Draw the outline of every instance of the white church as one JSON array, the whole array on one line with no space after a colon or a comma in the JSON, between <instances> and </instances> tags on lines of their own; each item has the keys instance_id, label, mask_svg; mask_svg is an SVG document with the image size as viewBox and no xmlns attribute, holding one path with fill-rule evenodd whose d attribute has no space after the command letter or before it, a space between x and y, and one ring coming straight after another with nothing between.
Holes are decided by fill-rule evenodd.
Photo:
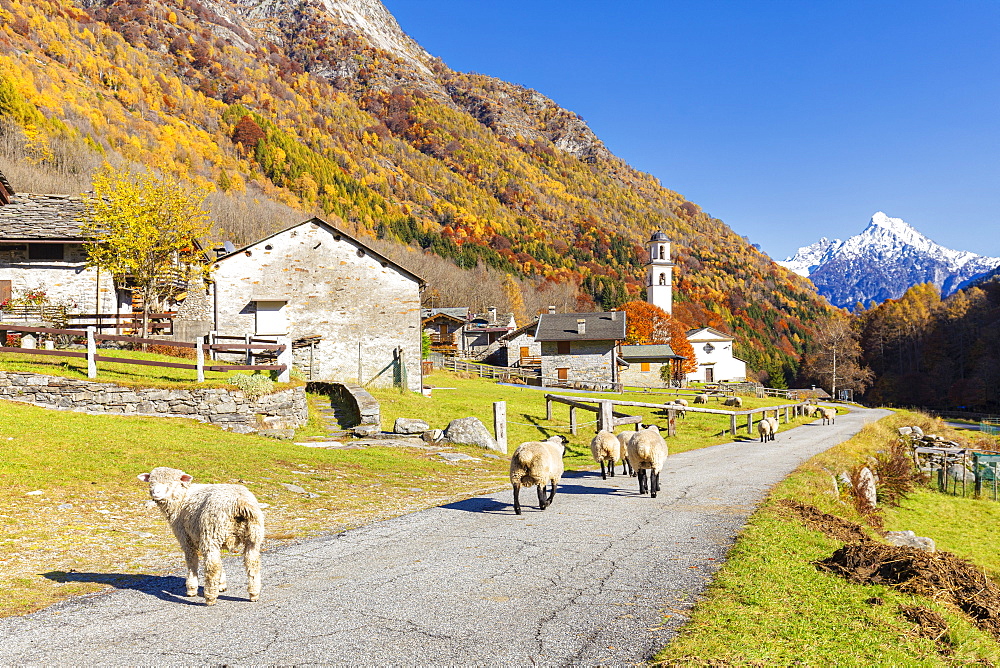
<instances>
[{"instance_id":1,"label":"white church","mask_svg":"<svg viewBox=\"0 0 1000 668\"><path fill-rule=\"evenodd\" d=\"M685 376L687 381L702 382L740 381L746 380L746 362L734 356L733 352L734 338L710 327L705 327L688 331L687 337L695 352L698 370ZM648 243L649 259L646 265L647 285L646 301L672 315L672 276L674 265L671 260L670 240L661 230L653 234Z\"/></svg>"}]
</instances>

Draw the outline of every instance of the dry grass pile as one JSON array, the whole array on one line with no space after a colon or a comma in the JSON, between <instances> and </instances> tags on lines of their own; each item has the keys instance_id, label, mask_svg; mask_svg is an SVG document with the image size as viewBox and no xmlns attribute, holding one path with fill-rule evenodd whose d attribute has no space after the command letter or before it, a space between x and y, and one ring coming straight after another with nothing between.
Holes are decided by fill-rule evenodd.
<instances>
[{"instance_id":1,"label":"dry grass pile","mask_svg":"<svg viewBox=\"0 0 1000 668\"><path fill-rule=\"evenodd\" d=\"M784 509L787 513L795 516L805 525L821 532L828 537L847 543L865 541L870 540L870 536L861 525L821 511L814 506L785 498L778 501L778 505Z\"/></svg>"},{"instance_id":2,"label":"dry grass pile","mask_svg":"<svg viewBox=\"0 0 1000 668\"><path fill-rule=\"evenodd\" d=\"M976 625L1000 639L1000 586L987 577L979 567L948 552L929 553L914 548L893 546L872 541L844 545L829 558L816 562L817 567L858 584L891 586L903 592L953 604L971 617Z\"/></svg>"}]
</instances>

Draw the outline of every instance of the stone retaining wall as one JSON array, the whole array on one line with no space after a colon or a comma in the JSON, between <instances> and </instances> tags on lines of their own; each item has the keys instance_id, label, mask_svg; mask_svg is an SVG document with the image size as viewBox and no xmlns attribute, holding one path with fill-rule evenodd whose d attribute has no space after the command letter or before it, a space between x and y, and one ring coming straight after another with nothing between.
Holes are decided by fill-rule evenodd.
<instances>
[{"instance_id":1,"label":"stone retaining wall","mask_svg":"<svg viewBox=\"0 0 1000 668\"><path fill-rule=\"evenodd\" d=\"M124 387L109 383L102 383L22 372L0 372L0 398L27 403L42 407L96 414L138 415L162 417L186 417L218 425L229 431L291 437L286 431L303 425L309 420L305 389L301 386L279 391L254 400L246 397L242 391L222 388L166 389Z\"/></svg>"},{"instance_id":2,"label":"stone retaining wall","mask_svg":"<svg viewBox=\"0 0 1000 668\"><path fill-rule=\"evenodd\" d=\"M307 386L309 391L330 396L332 401L346 408L350 414L350 419L343 419L339 420L341 428L349 428L361 425L371 425L380 426L380 406L377 400L359 385L351 383L310 382Z\"/></svg>"}]
</instances>

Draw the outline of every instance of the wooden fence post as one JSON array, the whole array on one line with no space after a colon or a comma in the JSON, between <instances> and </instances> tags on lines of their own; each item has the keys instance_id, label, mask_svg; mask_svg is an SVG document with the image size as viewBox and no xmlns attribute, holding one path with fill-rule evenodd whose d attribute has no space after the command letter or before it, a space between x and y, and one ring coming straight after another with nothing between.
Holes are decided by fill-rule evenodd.
<instances>
[{"instance_id":1,"label":"wooden fence post","mask_svg":"<svg viewBox=\"0 0 1000 668\"><path fill-rule=\"evenodd\" d=\"M577 430L576 407L574 406L570 406L570 431L572 435L577 435Z\"/></svg>"},{"instance_id":2,"label":"wooden fence post","mask_svg":"<svg viewBox=\"0 0 1000 668\"><path fill-rule=\"evenodd\" d=\"M278 353L277 360L278 364L282 364L285 366L284 370L279 372L278 378L278 382L289 382L293 356L292 351L292 342L289 336L278 337L278 345L284 345L284 349Z\"/></svg>"},{"instance_id":3,"label":"wooden fence post","mask_svg":"<svg viewBox=\"0 0 1000 668\"><path fill-rule=\"evenodd\" d=\"M546 401L546 420L551 422L552 418L552 404L553 404L552 400L547 398Z\"/></svg>"},{"instance_id":4,"label":"wooden fence post","mask_svg":"<svg viewBox=\"0 0 1000 668\"><path fill-rule=\"evenodd\" d=\"M753 413L752 411L747 414L747 432L749 435L753 435Z\"/></svg>"},{"instance_id":5,"label":"wooden fence post","mask_svg":"<svg viewBox=\"0 0 1000 668\"><path fill-rule=\"evenodd\" d=\"M609 400L600 400L599 403L600 410L598 416L597 432L602 430L612 432L614 428L613 415L613 403Z\"/></svg>"},{"instance_id":6,"label":"wooden fence post","mask_svg":"<svg viewBox=\"0 0 1000 668\"><path fill-rule=\"evenodd\" d=\"M494 426L495 438L498 444L506 455L507 449L507 430L506 405L505 401L493 402L494 414Z\"/></svg>"},{"instance_id":7,"label":"wooden fence post","mask_svg":"<svg viewBox=\"0 0 1000 668\"><path fill-rule=\"evenodd\" d=\"M252 352L248 347L246 350L246 354L245 365L253 365L253 357ZM250 335L245 335L244 337L246 346L250 346L252 337ZM359 382L360 384L360 377Z\"/></svg>"},{"instance_id":8,"label":"wooden fence post","mask_svg":"<svg viewBox=\"0 0 1000 668\"><path fill-rule=\"evenodd\" d=\"M676 436L676 411L673 409L668 409L668 422L667 433L668 437Z\"/></svg>"},{"instance_id":9,"label":"wooden fence post","mask_svg":"<svg viewBox=\"0 0 1000 668\"><path fill-rule=\"evenodd\" d=\"M203 346L205 338L200 336L195 339L196 347L196 366L197 382L201 383L205 381L204 370L204 353Z\"/></svg>"},{"instance_id":10,"label":"wooden fence post","mask_svg":"<svg viewBox=\"0 0 1000 668\"><path fill-rule=\"evenodd\" d=\"M735 440L737 433L737 421L735 413L731 415L730 433Z\"/></svg>"},{"instance_id":11,"label":"wooden fence post","mask_svg":"<svg viewBox=\"0 0 1000 668\"><path fill-rule=\"evenodd\" d=\"M97 377L96 358L96 351L95 328L92 326L87 326L87 371L89 380Z\"/></svg>"}]
</instances>

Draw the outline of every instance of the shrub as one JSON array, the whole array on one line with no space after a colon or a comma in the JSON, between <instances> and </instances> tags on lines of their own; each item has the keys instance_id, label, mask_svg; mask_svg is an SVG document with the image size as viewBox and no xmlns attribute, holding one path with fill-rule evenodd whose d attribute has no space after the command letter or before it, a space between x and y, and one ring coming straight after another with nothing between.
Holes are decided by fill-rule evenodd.
<instances>
[{"instance_id":1,"label":"shrub","mask_svg":"<svg viewBox=\"0 0 1000 668\"><path fill-rule=\"evenodd\" d=\"M242 391L247 398L252 399L256 399L272 392L274 388L274 382L269 376L258 373L251 374L233 373L228 379L230 383Z\"/></svg>"}]
</instances>

